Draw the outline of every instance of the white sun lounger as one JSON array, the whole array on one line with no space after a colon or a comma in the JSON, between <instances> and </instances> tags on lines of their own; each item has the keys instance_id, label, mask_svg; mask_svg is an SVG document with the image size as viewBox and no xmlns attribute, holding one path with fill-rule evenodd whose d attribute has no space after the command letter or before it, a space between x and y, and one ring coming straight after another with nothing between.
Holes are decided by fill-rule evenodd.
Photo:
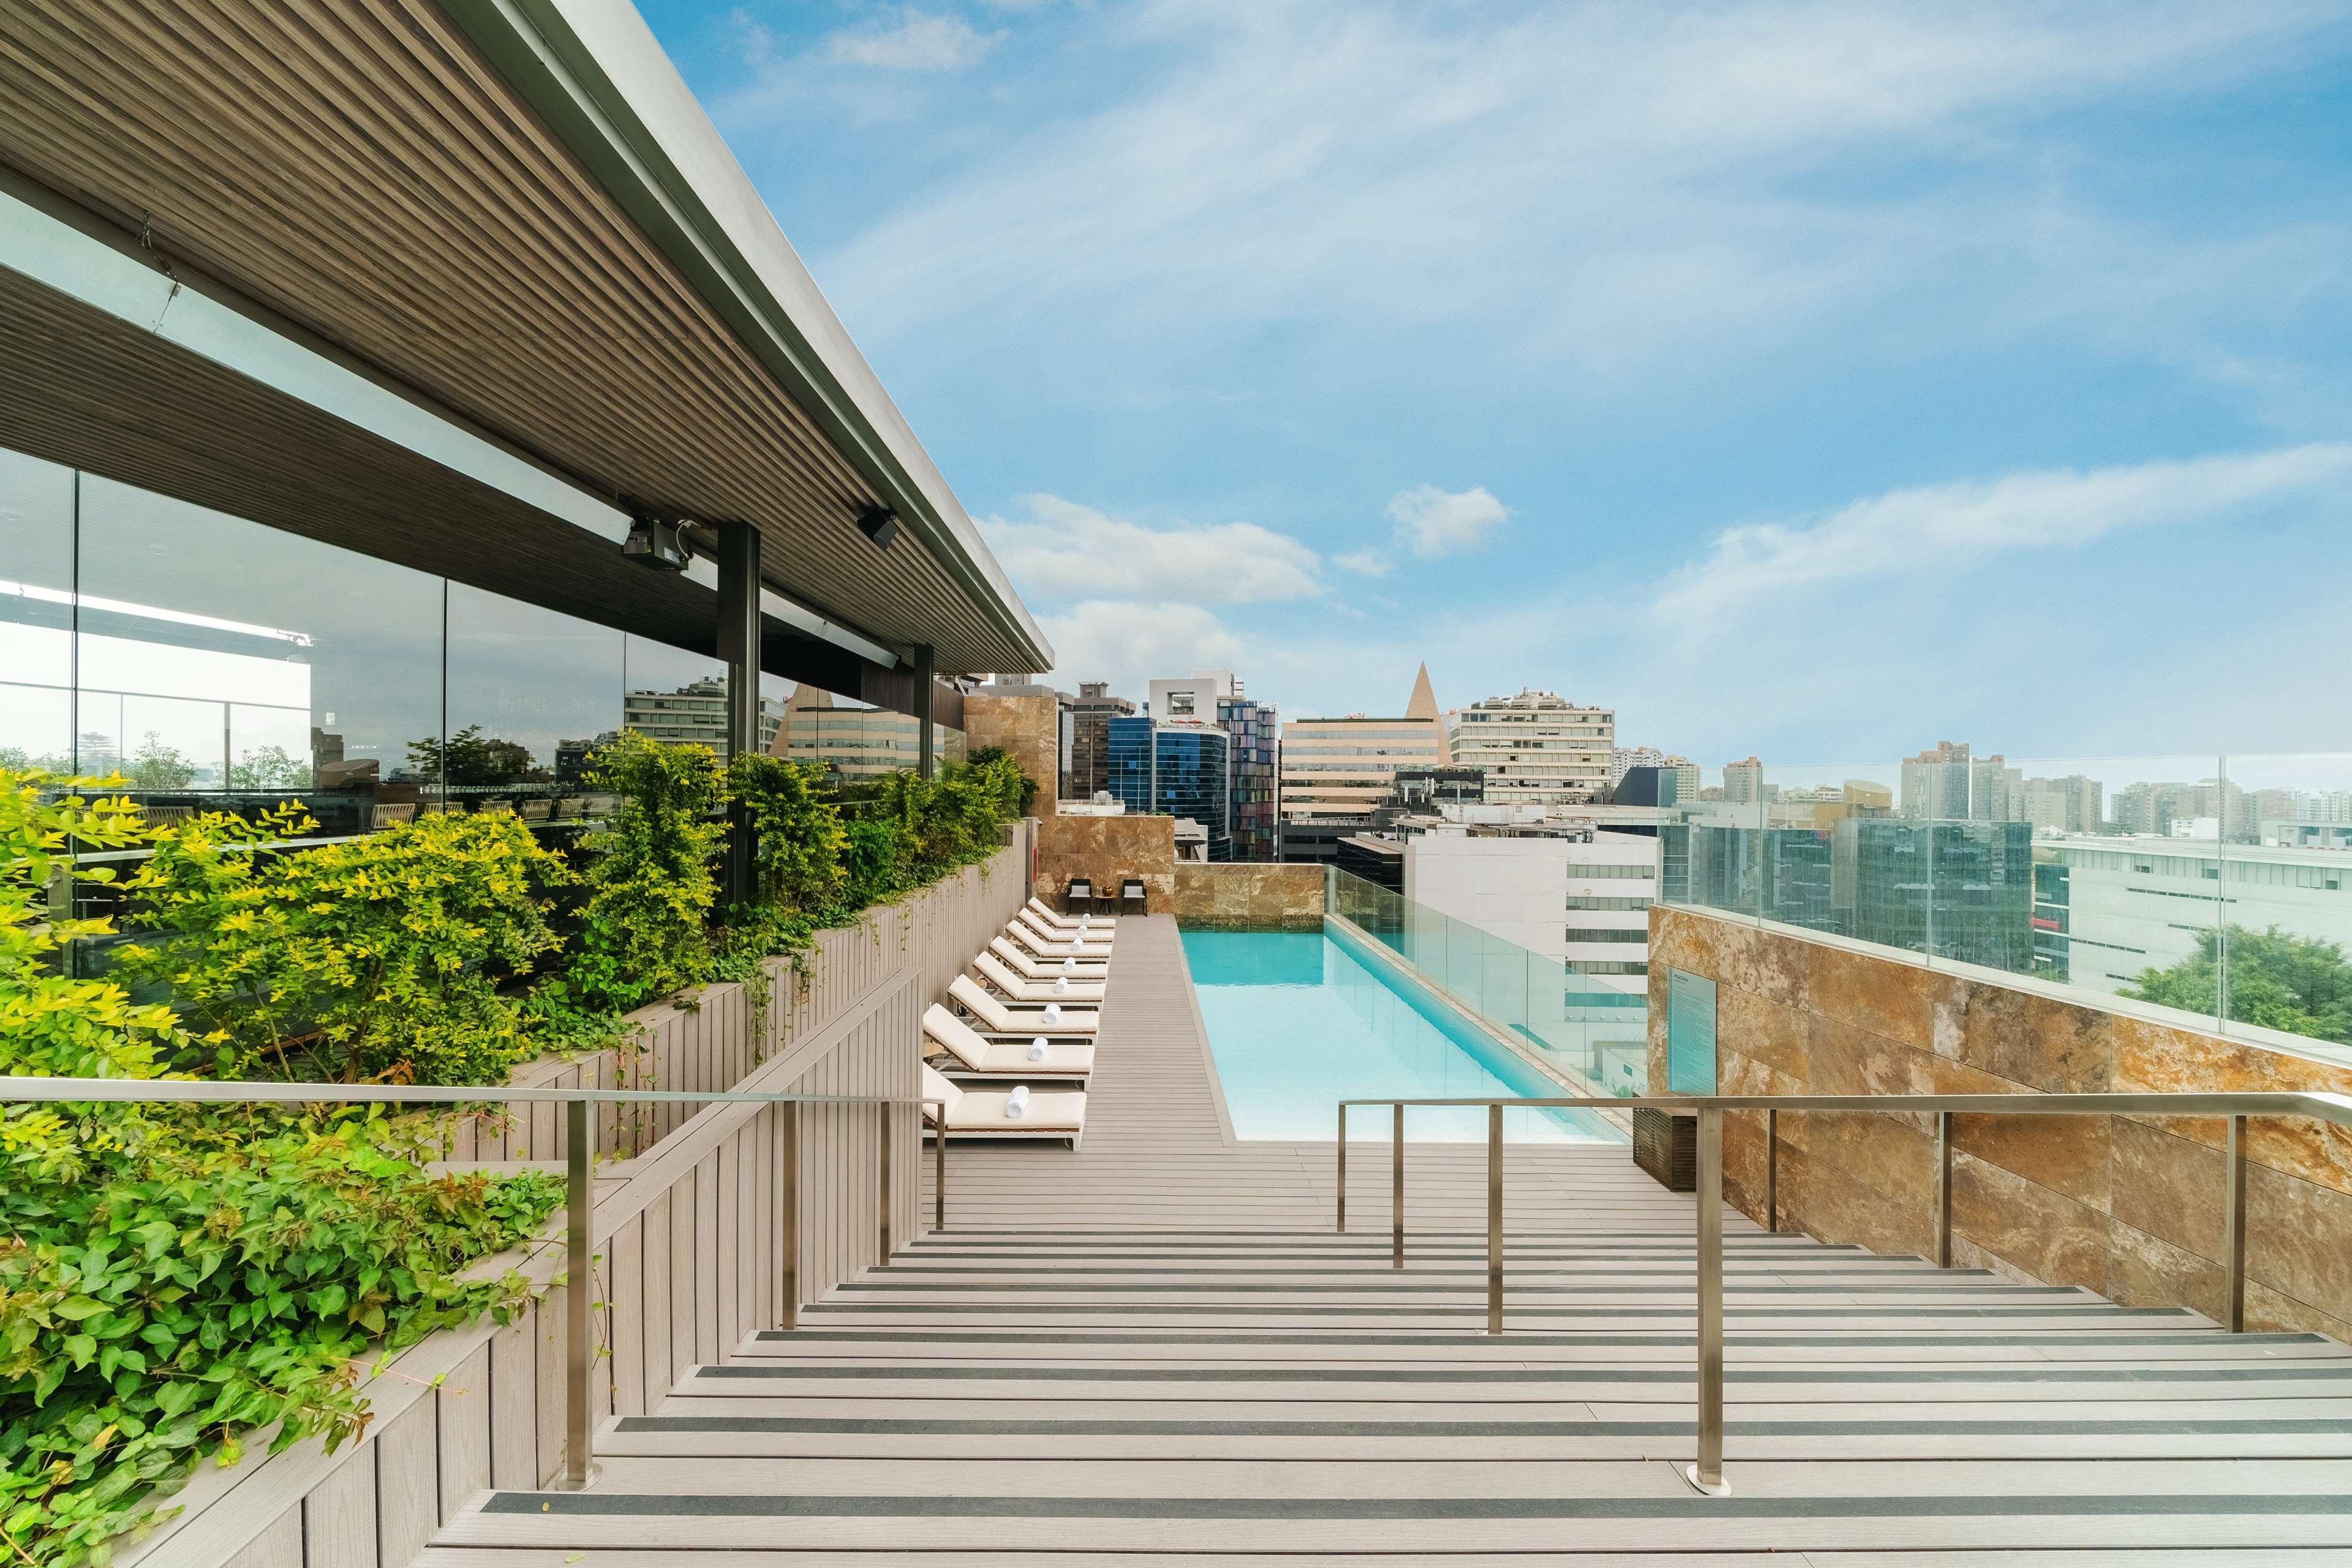
<instances>
[{"instance_id":1,"label":"white sun lounger","mask_svg":"<svg viewBox=\"0 0 2352 1568\"><path fill-rule=\"evenodd\" d=\"M944 1135L958 1139L979 1137L1067 1142L1074 1151L1082 1142L1087 1096L1081 1089L1049 1089L1030 1094L1025 1113L1018 1119L1006 1115L1007 1091L963 1089L927 1065L923 1070L923 1096L945 1101ZM941 1124L939 1108L925 1106L925 1120L936 1129Z\"/></svg>"},{"instance_id":2,"label":"white sun lounger","mask_svg":"<svg viewBox=\"0 0 2352 1568\"><path fill-rule=\"evenodd\" d=\"M1042 958L1013 942L1001 934L992 939L988 947L1013 970L1026 978L1050 981L1064 974L1063 959ZM1108 961L1074 960L1072 968L1066 972L1073 981L1102 981L1108 978Z\"/></svg>"},{"instance_id":3,"label":"white sun lounger","mask_svg":"<svg viewBox=\"0 0 2352 1568\"><path fill-rule=\"evenodd\" d=\"M1029 1060L1030 1044L1013 1041L993 1042L982 1038L941 1005L933 1004L924 1014L923 1027L926 1038L949 1054L956 1065L944 1070L992 1079L1029 1079L1076 1083L1082 1087L1091 1073L1095 1048L1090 1043L1049 1042L1041 1059Z\"/></svg>"},{"instance_id":4,"label":"white sun lounger","mask_svg":"<svg viewBox=\"0 0 2352 1568\"><path fill-rule=\"evenodd\" d=\"M1007 926L1005 933L1041 954L1055 957L1075 956L1107 963L1112 955L1113 943L1108 940L1098 942L1090 940L1083 942L1075 942L1036 922L1023 912Z\"/></svg>"},{"instance_id":5,"label":"white sun lounger","mask_svg":"<svg viewBox=\"0 0 2352 1568\"><path fill-rule=\"evenodd\" d=\"M1024 907L1049 926L1076 930L1080 923L1079 917L1055 910L1041 899L1032 896ZM1116 917L1090 915L1087 917L1088 930L1100 930L1108 934L1113 931L1118 922Z\"/></svg>"},{"instance_id":6,"label":"white sun lounger","mask_svg":"<svg viewBox=\"0 0 2352 1568\"><path fill-rule=\"evenodd\" d=\"M1058 1019L1048 1024L1041 1008L1030 1005L1012 1006L988 993L970 976L960 974L950 984L950 995L964 1009L979 1018L988 1032L1027 1037L1037 1036L1088 1037L1098 1032L1098 1010L1064 1008Z\"/></svg>"},{"instance_id":7,"label":"white sun lounger","mask_svg":"<svg viewBox=\"0 0 2352 1568\"><path fill-rule=\"evenodd\" d=\"M1061 981L1026 980L1013 971L992 952L984 952L975 957L973 967L984 982L1014 1001L1038 1004L1057 1003L1066 1007L1074 1004L1099 1005L1104 998L1105 982L1070 978L1066 987L1058 993L1055 988Z\"/></svg>"}]
</instances>

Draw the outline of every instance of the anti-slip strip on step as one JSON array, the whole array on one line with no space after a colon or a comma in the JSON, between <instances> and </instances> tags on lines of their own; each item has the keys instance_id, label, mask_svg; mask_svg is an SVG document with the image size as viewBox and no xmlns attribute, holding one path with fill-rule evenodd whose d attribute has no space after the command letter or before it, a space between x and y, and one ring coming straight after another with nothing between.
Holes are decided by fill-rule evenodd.
<instances>
[{"instance_id":1,"label":"anti-slip strip on step","mask_svg":"<svg viewBox=\"0 0 2352 1568\"><path fill-rule=\"evenodd\" d=\"M1123 1316L1244 1316L1423 1318L1485 1317L1486 1307L1399 1304L1370 1306L1160 1303L1129 1301L1096 1303L979 1302L825 1302L803 1305L802 1314L831 1314L1080 1315L1112 1312ZM1930 1306L1905 1307L1745 1307L1727 1301L1727 1319L1987 1318L2060 1316L2197 1319L2199 1315L2181 1308L2126 1308L2087 1300L2081 1305L1992 1307ZM1522 1319L1692 1319L1696 1307L1678 1308L1542 1306L1523 1304L1514 1290L1512 1316Z\"/></svg>"},{"instance_id":2,"label":"anti-slip strip on step","mask_svg":"<svg viewBox=\"0 0 2352 1568\"><path fill-rule=\"evenodd\" d=\"M856 1285L870 1289L877 1276L892 1279L907 1277L1043 1274L1057 1279L1103 1276L1123 1278L1159 1273L1242 1279L1308 1276L1342 1279L1484 1279L1485 1267L1451 1268L1412 1266L1400 1269L1368 1265L1360 1269L1266 1268L1205 1268L1190 1259L1175 1261L1163 1268L1058 1267L1023 1268L995 1263L971 1266L908 1265L900 1260L876 1266ZM1795 1269L1781 1268L1725 1269L1727 1289L1744 1290L1821 1291L1845 1289L1928 1290L1995 1294L2088 1294L2080 1287L1990 1282L1990 1270L1938 1270ZM1688 1280L1694 1276L1691 1268L1622 1269L1532 1268L1516 1260L1509 1266L1513 1278L1604 1278L1631 1280ZM1794 1272L1809 1279L1867 1281L1864 1283L1739 1285L1740 1280L1780 1280ZM1957 1275L1963 1283L1916 1283L1911 1281L1950 1279Z\"/></svg>"},{"instance_id":3,"label":"anti-slip strip on step","mask_svg":"<svg viewBox=\"0 0 2352 1568\"><path fill-rule=\"evenodd\" d=\"M482 1504L484 1514L592 1517L877 1518L907 1517L1220 1520L1700 1520L1731 1518L2007 1518L2111 1516L2352 1515L2352 1493L1968 1497L1958 1496L1682 1497L1380 1498L1376 1499L970 1496L828 1496L626 1494L589 1492L496 1492Z\"/></svg>"},{"instance_id":4,"label":"anti-slip strip on step","mask_svg":"<svg viewBox=\"0 0 2352 1568\"><path fill-rule=\"evenodd\" d=\"M1000 1363L924 1366L835 1363L783 1366L750 1363L700 1366L690 1374L693 1380L877 1380L1264 1383L1318 1382L1402 1384L1587 1383L1692 1385L1695 1374L1689 1369L1574 1366L1416 1368L1370 1364L1353 1366L1066 1366L1006 1361ZM1932 1366L1737 1369L1729 1375L1735 1384L1915 1383L1924 1384L2253 1382L2311 1379L2352 1382L2352 1362L2315 1362L2184 1368L2100 1363L2063 1368L2042 1364L1980 1368Z\"/></svg>"},{"instance_id":5,"label":"anti-slip strip on step","mask_svg":"<svg viewBox=\"0 0 2352 1568\"><path fill-rule=\"evenodd\" d=\"M933 1418L634 1415L620 1417L615 1426L622 1433L809 1434L996 1437L1017 1436L1086 1437L1146 1436L1303 1438L1393 1437L1465 1439L1689 1436L1696 1421L1256 1420ZM1995 1418L1981 1420L1726 1420L1727 1435L1748 1436L2179 1436L2352 1435L2352 1418L2083 1419L2079 1420Z\"/></svg>"},{"instance_id":6,"label":"anti-slip strip on step","mask_svg":"<svg viewBox=\"0 0 2352 1568\"><path fill-rule=\"evenodd\" d=\"M1369 1270L1359 1282L1321 1284L1265 1282L1063 1283L1056 1279L1019 1282L957 1281L907 1279L859 1279L835 1287L835 1292L866 1294L917 1293L1209 1294L1381 1295L1429 1294L1463 1295L1483 1290L1484 1270L1462 1270L1463 1283L1415 1283L1413 1270L1384 1275ZM2096 1300L2077 1288L2056 1286L1926 1285L1905 1283L1738 1286L1727 1276L1726 1295L1855 1293L1986 1295L2061 1295ZM1625 1295L1687 1293L1692 1276L1670 1274L1643 1277L1664 1281L1657 1285L1542 1285L1517 1282L1542 1273L1513 1270L1511 1290L1525 1295ZM1131 1276L1139 1270L1100 1270L1094 1273Z\"/></svg>"},{"instance_id":7,"label":"anti-slip strip on step","mask_svg":"<svg viewBox=\"0 0 2352 1568\"><path fill-rule=\"evenodd\" d=\"M1532 1347L1691 1347L1696 1336L1675 1333L1459 1334L1445 1333L1181 1332L971 1331L876 1328L870 1329L761 1331L761 1342L866 1342L921 1345L942 1343L1039 1343L1058 1345L1078 1354L1088 1345L1144 1344L1267 1345L1399 1345L1429 1347L1519 1345ZM1916 1348L1938 1345L1970 1347L2043 1345L2095 1347L2197 1346L2209 1342L2226 1347L2325 1342L2323 1335L2293 1333L2230 1335L2190 1330L2156 1335L2096 1330L2081 1333L1835 1336L1813 1335L1726 1334L1727 1345L1762 1348Z\"/></svg>"}]
</instances>

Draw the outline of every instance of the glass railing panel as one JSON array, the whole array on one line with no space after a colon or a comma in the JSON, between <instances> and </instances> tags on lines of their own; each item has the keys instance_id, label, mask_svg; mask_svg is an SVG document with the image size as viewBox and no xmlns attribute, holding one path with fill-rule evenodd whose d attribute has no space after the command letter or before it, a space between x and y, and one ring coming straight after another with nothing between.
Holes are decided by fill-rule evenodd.
<instances>
[{"instance_id":1,"label":"glass railing panel","mask_svg":"<svg viewBox=\"0 0 2352 1568\"><path fill-rule=\"evenodd\" d=\"M2150 1000L2170 1006L2215 1009L2222 1032L2258 1037L2269 1031L2332 1047L2352 1047L2352 754L2228 755L2217 769L2212 826L2221 913L2213 938L2145 978L2137 989Z\"/></svg>"},{"instance_id":2,"label":"glass railing panel","mask_svg":"<svg viewBox=\"0 0 2352 1568\"><path fill-rule=\"evenodd\" d=\"M1641 973L1599 976L1582 974L1559 957L1537 952L1472 923L1332 868L1326 877L1329 909L1398 955L1428 983L1443 991L1522 1052L1553 1070L1575 1089L1627 1095L1640 1093L1646 1078L1646 979Z\"/></svg>"}]
</instances>

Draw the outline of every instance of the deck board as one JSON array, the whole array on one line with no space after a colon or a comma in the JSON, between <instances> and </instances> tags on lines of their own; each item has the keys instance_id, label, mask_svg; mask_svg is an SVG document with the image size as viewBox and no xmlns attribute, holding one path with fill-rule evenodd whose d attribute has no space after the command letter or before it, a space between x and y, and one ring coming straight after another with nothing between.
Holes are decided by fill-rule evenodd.
<instances>
[{"instance_id":1,"label":"deck board","mask_svg":"<svg viewBox=\"0 0 2352 1568\"><path fill-rule=\"evenodd\" d=\"M1943 1568L2199 1568L2253 1562L2352 1564L2352 1350L2313 1334L2228 1335L2189 1311L2124 1310L2093 1294L1767 1233L1726 1214L1728 1499L1702 1499L1681 1481L1694 1422L1694 1205L1638 1173L1622 1145L1510 1145L1506 1153L1507 1332L1484 1334L1485 1148L1422 1142L1407 1146L1407 1267L1391 1268L1390 1145L1350 1138L1347 1234L1334 1231L1334 1145L1230 1142L1172 923L1156 917L1121 923L1082 1148L950 1146L947 1230L923 1236L805 1310L799 1331L747 1335L719 1364L683 1365L653 1412L606 1425L590 1494L480 1493L438 1533L423 1568L817 1568L874 1561L1136 1568L1150 1563L1564 1565L1882 1567L1930 1552Z\"/></svg>"}]
</instances>

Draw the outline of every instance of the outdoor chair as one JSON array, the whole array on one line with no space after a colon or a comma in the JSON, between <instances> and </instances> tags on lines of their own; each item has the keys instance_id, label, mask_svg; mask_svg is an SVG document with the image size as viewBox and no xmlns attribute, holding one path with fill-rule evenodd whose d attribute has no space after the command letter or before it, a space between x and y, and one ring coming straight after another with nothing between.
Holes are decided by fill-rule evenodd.
<instances>
[{"instance_id":1,"label":"outdoor chair","mask_svg":"<svg viewBox=\"0 0 2352 1568\"><path fill-rule=\"evenodd\" d=\"M984 1079L1033 1079L1076 1082L1082 1087L1092 1070L1095 1047L1080 1042L1048 1043L1036 1059L1031 1059L1032 1043L985 1040L942 1005L933 1004L925 1013L922 1023L926 1040L951 1058L955 1065L942 1070Z\"/></svg>"},{"instance_id":2,"label":"outdoor chair","mask_svg":"<svg viewBox=\"0 0 2352 1568\"><path fill-rule=\"evenodd\" d=\"M1087 1095L1083 1089L1059 1089L1023 1095L1025 1103L1019 1114L1008 1114L1008 1103L1019 1091L963 1090L928 1065L923 1069L923 1096L944 1102L944 1118L938 1108L924 1106L925 1121L941 1136L1066 1141L1074 1151L1082 1142Z\"/></svg>"},{"instance_id":3,"label":"outdoor chair","mask_svg":"<svg viewBox=\"0 0 2352 1568\"><path fill-rule=\"evenodd\" d=\"M1121 879L1119 905L1122 914L1142 915L1148 912L1147 895L1144 882L1139 878L1129 877Z\"/></svg>"},{"instance_id":4,"label":"outdoor chair","mask_svg":"<svg viewBox=\"0 0 2352 1568\"><path fill-rule=\"evenodd\" d=\"M1012 1006L988 993L969 975L960 974L950 984L950 997L982 1023L989 1033L1029 1039L1037 1036L1089 1038L1098 1032L1099 1011L1092 1008L1060 1008L1056 1017L1048 1020L1043 1008L1030 1005Z\"/></svg>"}]
</instances>

